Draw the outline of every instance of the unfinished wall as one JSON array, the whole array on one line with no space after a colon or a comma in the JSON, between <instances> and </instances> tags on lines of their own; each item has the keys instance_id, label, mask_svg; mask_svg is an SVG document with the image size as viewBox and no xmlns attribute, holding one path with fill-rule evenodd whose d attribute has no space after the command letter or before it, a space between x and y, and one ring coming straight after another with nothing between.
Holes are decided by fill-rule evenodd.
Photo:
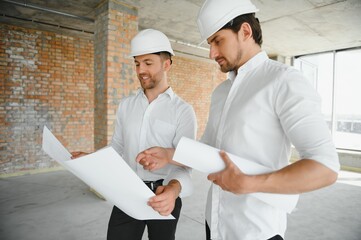
<instances>
[{"instance_id":1,"label":"unfinished wall","mask_svg":"<svg viewBox=\"0 0 361 240\"><path fill-rule=\"evenodd\" d=\"M0 174L7 174L32 170L50 168L58 165L41 151L42 131L44 125L48 126L70 151L78 150L91 151L95 150L94 122L95 94L94 65L94 41L47 32L0 24L0 170ZM217 65L208 61L185 56L176 56L169 77L170 83L176 93L185 100L193 105L198 118L198 137L200 137L204 129L208 114L211 93L214 88L226 76L218 71ZM115 115L113 102L118 102L127 93L131 93L139 86L138 81L133 73L134 78L131 82L128 77L126 82L114 80L107 82L114 84L114 88L122 88L111 91L112 103L107 111L109 115L107 119L114 119ZM114 130L113 121L108 121L107 135ZM132 74L130 70L134 71L134 66L127 66L127 76ZM124 63L120 62L120 66L124 67ZM119 69L112 69L115 73Z\"/></svg>"},{"instance_id":2,"label":"unfinished wall","mask_svg":"<svg viewBox=\"0 0 361 240\"><path fill-rule=\"evenodd\" d=\"M1 173L7 173L42 168L47 168L55 165L41 150L41 137L43 125L47 125L62 142L71 149L83 149L89 151L93 149L94 105L93 49L92 41L59 35L54 33L40 31L0 24L0 77L1 81L0 90L0 164Z\"/></svg>"},{"instance_id":3,"label":"unfinished wall","mask_svg":"<svg viewBox=\"0 0 361 240\"><path fill-rule=\"evenodd\" d=\"M118 105L118 99L131 93L133 89L136 89L138 85L135 78L135 73L132 68L133 60L128 57L130 53L130 40L138 32L138 22L137 9L116 1L105 1L96 9L95 32L94 36L95 62L95 79L95 104L94 145L95 149L99 149L109 144L112 136L115 115Z\"/></svg>"},{"instance_id":4,"label":"unfinished wall","mask_svg":"<svg viewBox=\"0 0 361 240\"><path fill-rule=\"evenodd\" d=\"M211 97L211 94L214 88L222 81L226 79L226 75L220 72L217 64L204 60L203 61L183 56L177 56L177 52L175 57L173 59L173 64L169 76L169 82L176 94L192 105L196 113L198 125L197 139L199 139L204 131L208 116Z\"/></svg>"}]
</instances>

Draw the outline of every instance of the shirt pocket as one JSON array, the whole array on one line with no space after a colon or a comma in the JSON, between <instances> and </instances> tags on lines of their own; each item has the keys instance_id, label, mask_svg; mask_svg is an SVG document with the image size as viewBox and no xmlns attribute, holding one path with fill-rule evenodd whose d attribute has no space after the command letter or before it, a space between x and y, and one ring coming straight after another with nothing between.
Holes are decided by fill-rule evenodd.
<instances>
[{"instance_id":1,"label":"shirt pocket","mask_svg":"<svg viewBox=\"0 0 361 240\"><path fill-rule=\"evenodd\" d=\"M157 119L156 119L154 123L153 134L154 138L155 136L156 144L157 144L163 147L173 147L173 140L175 136L176 132L176 125Z\"/></svg>"}]
</instances>

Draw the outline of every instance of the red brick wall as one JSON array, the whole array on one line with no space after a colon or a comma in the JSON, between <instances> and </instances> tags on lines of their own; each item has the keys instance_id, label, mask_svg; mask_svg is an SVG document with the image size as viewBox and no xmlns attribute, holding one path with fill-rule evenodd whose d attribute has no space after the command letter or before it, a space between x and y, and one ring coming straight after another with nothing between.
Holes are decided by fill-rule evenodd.
<instances>
[{"instance_id":1,"label":"red brick wall","mask_svg":"<svg viewBox=\"0 0 361 240\"><path fill-rule=\"evenodd\" d=\"M77 150L94 151L94 115L95 99L94 54L94 42L89 40L60 35L53 33L28 29L0 24L0 170L1 174L52 167L58 165L41 151L42 127L46 124L66 147L71 151ZM173 57L174 63L169 75L169 81L175 92L185 100L193 105L198 119L198 138L203 132L208 114L211 93L214 88L226 76L219 72L217 65L208 61L182 56ZM123 69L121 76L108 78L108 90L112 89L108 113L107 135L112 134L115 114L114 108L122 97L134 92L139 85L134 72L133 61L129 64L120 60L113 71Z\"/></svg>"},{"instance_id":2,"label":"red brick wall","mask_svg":"<svg viewBox=\"0 0 361 240\"><path fill-rule=\"evenodd\" d=\"M175 56L173 59L173 63L168 78L169 78L169 82L173 89L179 96L192 105L196 113L198 125L198 130L197 139L199 139L203 133L207 121L212 91L218 84L226 78L226 75L220 72L218 65L209 61L185 57L179 57Z\"/></svg>"},{"instance_id":3,"label":"red brick wall","mask_svg":"<svg viewBox=\"0 0 361 240\"><path fill-rule=\"evenodd\" d=\"M86 151L93 151L94 103L93 50L93 45L92 41L40 31L0 24L0 74L1 82L0 89L1 93L0 98L0 172L5 173L51 167L55 165L54 161L50 161L48 157L44 155L41 149L42 131L44 125L48 126L53 132L70 150L79 149Z\"/></svg>"},{"instance_id":4,"label":"red brick wall","mask_svg":"<svg viewBox=\"0 0 361 240\"><path fill-rule=\"evenodd\" d=\"M113 133L115 114L118 104L118 99L128 94L139 85L134 80L135 74L132 67L133 61L128 56L130 52L130 39L138 32L138 18L136 9L126 5L113 1L104 1L102 5L97 8L96 13L97 16L95 21L96 29L94 36L95 60L95 125L95 149L99 149L109 144Z\"/></svg>"}]
</instances>

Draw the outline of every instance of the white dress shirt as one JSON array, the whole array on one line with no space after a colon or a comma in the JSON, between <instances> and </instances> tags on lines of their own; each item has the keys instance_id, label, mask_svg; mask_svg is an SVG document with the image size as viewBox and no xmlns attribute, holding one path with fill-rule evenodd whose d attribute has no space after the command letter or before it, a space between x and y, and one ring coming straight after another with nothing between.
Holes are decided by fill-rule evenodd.
<instances>
[{"instance_id":1,"label":"white dress shirt","mask_svg":"<svg viewBox=\"0 0 361 240\"><path fill-rule=\"evenodd\" d=\"M144 93L143 89L139 89L136 94L122 99L117 110L115 128L112 140L111 145L123 158L142 180L147 181L153 181L161 179L165 179L163 184L167 184L170 180L175 179L179 181L181 185L181 197L189 196L193 191L193 187L190 176L190 169L169 164L163 168L155 171L144 170L142 165L136 162L136 156L142 151L151 147L160 146L166 148L175 148L182 136L195 139L196 135L197 126L195 114L192 106L184 101L175 94L171 88L169 88L150 103Z\"/></svg>"},{"instance_id":2,"label":"white dress shirt","mask_svg":"<svg viewBox=\"0 0 361 240\"><path fill-rule=\"evenodd\" d=\"M229 72L229 79L220 84L213 93L212 97L209 117L205 132L202 138L202 142L225 151L250 160L275 170L281 169L289 164L292 143L298 151L301 158L317 160L337 173L340 167L337 154L327 126L321 113L319 96L310 83L297 70L278 62L269 59L265 52L260 52L237 70L237 76L233 72ZM267 204L247 194L237 195L223 190L216 185L212 184L208 195L206 211L206 220L210 227L212 240L265 240L278 234L284 236L286 228L286 213Z\"/></svg>"}]
</instances>

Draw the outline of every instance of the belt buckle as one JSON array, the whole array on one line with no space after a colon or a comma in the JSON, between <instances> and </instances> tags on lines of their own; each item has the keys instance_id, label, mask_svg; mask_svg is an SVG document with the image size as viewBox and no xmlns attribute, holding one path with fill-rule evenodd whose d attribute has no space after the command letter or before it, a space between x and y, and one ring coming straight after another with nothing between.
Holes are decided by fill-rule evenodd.
<instances>
[{"instance_id":1,"label":"belt buckle","mask_svg":"<svg viewBox=\"0 0 361 240\"><path fill-rule=\"evenodd\" d=\"M162 185L163 179L159 179L161 180L151 181L143 181L153 192L155 191L157 187Z\"/></svg>"}]
</instances>

